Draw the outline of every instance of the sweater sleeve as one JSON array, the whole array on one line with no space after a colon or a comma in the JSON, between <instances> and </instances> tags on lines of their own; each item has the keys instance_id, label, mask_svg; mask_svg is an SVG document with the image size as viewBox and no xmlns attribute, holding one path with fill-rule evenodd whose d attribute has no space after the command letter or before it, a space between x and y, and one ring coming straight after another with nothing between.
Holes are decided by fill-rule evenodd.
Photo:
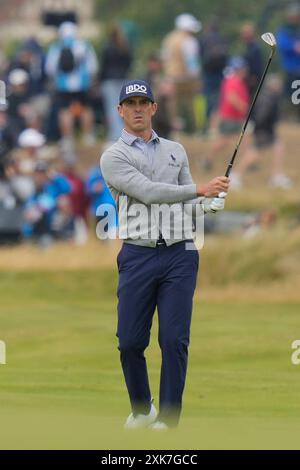
<instances>
[{"instance_id":1,"label":"sweater sleeve","mask_svg":"<svg viewBox=\"0 0 300 470\"><path fill-rule=\"evenodd\" d=\"M132 163L127 160L125 155L121 153L114 153L107 151L102 155L100 164L102 173L106 182L118 191L127 195L147 205L157 203L171 203L182 202L196 197L196 186L192 181L187 184L181 184L177 185L157 182L153 182L140 172Z\"/></svg>"},{"instance_id":2,"label":"sweater sleeve","mask_svg":"<svg viewBox=\"0 0 300 470\"><path fill-rule=\"evenodd\" d=\"M184 156L184 162L181 170L179 176L179 184L182 185L190 185L194 183L191 174L187 155L183 146L181 146L181 150ZM204 197L197 197L197 195L195 195L191 200L187 200L184 202L191 204L197 204L204 200Z\"/></svg>"}]
</instances>

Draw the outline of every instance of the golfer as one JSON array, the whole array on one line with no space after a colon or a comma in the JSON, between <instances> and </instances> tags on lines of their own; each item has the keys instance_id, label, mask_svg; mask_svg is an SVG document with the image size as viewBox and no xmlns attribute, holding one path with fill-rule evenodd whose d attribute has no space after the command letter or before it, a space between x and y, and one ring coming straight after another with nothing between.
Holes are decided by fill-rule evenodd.
<instances>
[{"instance_id":1,"label":"golfer","mask_svg":"<svg viewBox=\"0 0 300 470\"><path fill-rule=\"evenodd\" d=\"M118 325L117 330L121 362L132 410L125 423L125 428L150 427L156 429L166 429L178 425L182 404L182 398L186 377L193 295L195 290L199 257L197 249L186 249L187 242L194 243L190 238L178 233L178 213L167 221L157 216L157 205L184 207L184 203L193 200L194 204L202 204L205 212L223 210L225 200L217 197L220 192L228 192L229 179L223 176L214 178L206 184L194 184L189 169L187 156L181 144L160 137L152 130L152 118L158 108L148 83L140 80L133 80L124 84L120 93L118 111L124 122L124 128L118 141L105 151L101 158L102 173L119 208L120 228L124 242L117 258L119 274L118 297ZM159 414L155 408L151 395L144 352L149 343L153 315L156 307L158 311L159 331L159 343L162 355L160 383ZM122 227L125 219L121 213L125 206L128 213L135 211L138 206L143 219L138 232L134 218L126 217L126 227ZM122 202L125 196L126 204Z\"/></svg>"}]
</instances>

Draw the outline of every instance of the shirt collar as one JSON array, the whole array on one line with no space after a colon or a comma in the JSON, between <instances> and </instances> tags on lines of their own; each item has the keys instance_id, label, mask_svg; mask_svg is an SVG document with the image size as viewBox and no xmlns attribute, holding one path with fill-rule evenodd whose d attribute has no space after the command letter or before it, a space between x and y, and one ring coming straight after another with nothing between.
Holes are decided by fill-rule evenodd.
<instances>
[{"instance_id":1,"label":"shirt collar","mask_svg":"<svg viewBox=\"0 0 300 470\"><path fill-rule=\"evenodd\" d=\"M121 138L126 144L132 146L135 141L140 140L141 140L139 137L132 134L123 129L122 131ZM152 142L159 142L159 138L157 134L153 129L152 132L151 137L149 141L144 143L148 144Z\"/></svg>"}]
</instances>

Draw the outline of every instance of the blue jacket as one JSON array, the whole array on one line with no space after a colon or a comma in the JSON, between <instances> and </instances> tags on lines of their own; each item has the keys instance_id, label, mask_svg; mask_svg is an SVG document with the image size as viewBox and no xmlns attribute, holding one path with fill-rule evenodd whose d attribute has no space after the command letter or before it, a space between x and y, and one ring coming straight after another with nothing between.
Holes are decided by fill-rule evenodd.
<instances>
[{"instance_id":1,"label":"blue jacket","mask_svg":"<svg viewBox=\"0 0 300 470\"><path fill-rule=\"evenodd\" d=\"M53 78L56 90L63 92L85 92L90 88L93 76L95 75L98 69L97 57L92 46L85 41L73 38L67 38L54 43L50 48L46 60L45 68L48 75ZM73 71L66 73L59 69L59 63L61 51L65 46L71 49L76 60L76 65Z\"/></svg>"},{"instance_id":2,"label":"blue jacket","mask_svg":"<svg viewBox=\"0 0 300 470\"><path fill-rule=\"evenodd\" d=\"M100 204L111 204L116 208L115 202L111 194L111 193L106 184L99 167L95 167L90 170L86 183L86 190L90 197L91 202L90 207L92 214L96 216L96 210ZM101 192L96 191L95 186L97 183L101 183L103 188Z\"/></svg>"},{"instance_id":3,"label":"blue jacket","mask_svg":"<svg viewBox=\"0 0 300 470\"><path fill-rule=\"evenodd\" d=\"M35 206L38 206L47 217L47 222L50 226L53 215L57 208L57 204L56 202L59 197L63 195L71 193L71 185L67 178L60 174L55 174L44 186L41 190L35 192L35 194L28 199L25 204L25 209ZM23 229L23 235L28 236L32 234L33 226L29 223L25 223Z\"/></svg>"},{"instance_id":4,"label":"blue jacket","mask_svg":"<svg viewBox=\"0 0 300 470\"><path fill-rule=\"evenodd\" d=\"M300 55L295 52L294 47L296 42L300 42L300 28L296 30L293 30L287 26L284 26L278 31L277 36L278 49L280 54L282 66L284 70L288 73L295 74L300 73Z\"/></svg>"}]
</instances>

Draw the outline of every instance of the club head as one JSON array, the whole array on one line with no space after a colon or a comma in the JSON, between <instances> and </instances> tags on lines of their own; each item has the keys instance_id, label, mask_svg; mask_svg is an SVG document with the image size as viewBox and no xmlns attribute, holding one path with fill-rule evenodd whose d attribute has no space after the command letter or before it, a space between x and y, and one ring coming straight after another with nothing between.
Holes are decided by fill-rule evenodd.
<instances>
[{"instance_id":1,"label":"club head","mask_svg":"<svg viewBox=\"0 0 300 470\"><path fill-rule=\"evenodd\" d=\"M272 33L268 32L262 34L261 39L273 48L275 48L277 43L276 44L276 39L274 35Z\"/></svg>"}]
</instances>

